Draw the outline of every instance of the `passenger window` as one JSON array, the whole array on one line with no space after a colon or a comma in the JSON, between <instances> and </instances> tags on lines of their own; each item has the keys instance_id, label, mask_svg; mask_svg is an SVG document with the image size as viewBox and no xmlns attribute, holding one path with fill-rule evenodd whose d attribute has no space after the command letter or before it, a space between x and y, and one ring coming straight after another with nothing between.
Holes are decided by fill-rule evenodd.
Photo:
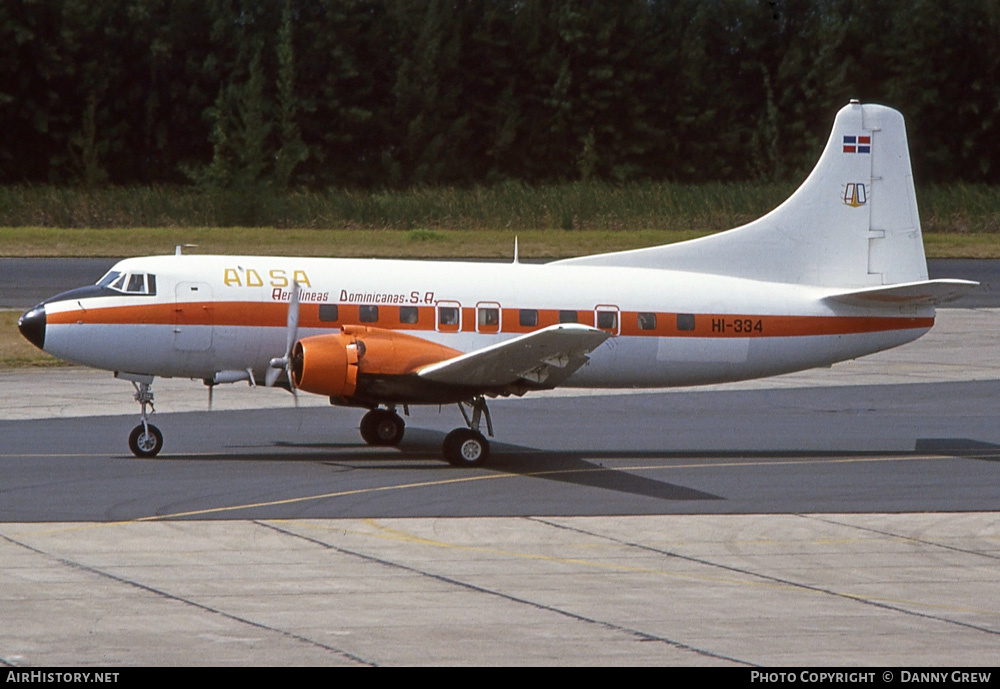
<instances>
[{"instance_id":1,"label":"passenger window","mask_svg":"<svg viewBox=\"0 0 1000 689\"><path fill-rule=\"evenodd\" d=\"M638 326L640 330L656 330L656 314L648 312L640 312L638 315Z\"/></svg>"},{"instance_id":2,"label":"passenger window","mask_svg":"<svg viewBox=\"0 0 1000 689\"><path fill-rule=\"evenodd\" d=\"M537 325L538 321L538 312L534 309L519 309L519 325L523 327L532 327Z\"/></svg>"},{"instance_id":3,"label":"passenger window","mask_svg":"<svg viewBox=\"0 0 1000 689\"><path fill-rule=\"evenodd\" d=\"M339 308L337 304L321 304L319 307L319 318L321 322L337 322L339 319Z\"/></svg>"},{"instance_id":4,"label":"passenger window","mask_svg":"<svg viewBox=\"0 0 1000 689\"><path fill-rule=\"evenodd\" d=\"M496 327L499 323L499 310L495 308L480 308L478 312L478 324L482 327Z\"/></svg>"},{"instance_id":5,"label":"passenger window","mask_svg":"<svg viewBox=\"0 0 1000 689\"><path fill-rule=\"evenodd\" d=\"M574 310L559 310L559 323L575 323L579 322L578 313Z\"/></svg>"},{"instance_id":6,"label":"passenger window","mask_svg":"<svg viewBox=\"0 0 1000 689\"><path fill-rule=\"evenodd\" d=\"M458 325L459 321L459 312L457 307L439 307L438 316L439 325L446 326Z\"/></svg>"},{"instance_id":7,"label":"passenger window","mask_svg":"<svg viewBox=\"0 0 1000 689\"><path fill-rule=\"evenodd\" d=\"M695 328L695 316L692 314L677 314L677 331L693 331Z\"/></svg>"},{"instance_id":8,"label":"passenger window","mask_svg":"<svg viewBox=\"0 0 1000 689\"><path fill-rule=\"evenodd\" d=\"M597 327L601 329L612 330L617 328L617 312L611 311L599 311L597 314Z\"/></svg>"},{"instance_id":9,"label":"passenger window","mask_svg":"<svg viewBox=\"0 0 1000 689\"><path fill-rule=\"evenodd\" d=\"M363 323L373 323L377 322L379 317L378 312L378 306L372 305L363 305L359 307L359 320Z\"/></svg>"},{"instance_id":10,"label":"passenger window","mask_svg":"<svg viewBox=\"0 0 1000 689\"><path fill-rule=\"evenodd\" d=\"M407 306L403 306L399 308L399 317L400 323L407 324L416 324L418 321L419 313L417 307Z\"/></svg>"}]
</instances>

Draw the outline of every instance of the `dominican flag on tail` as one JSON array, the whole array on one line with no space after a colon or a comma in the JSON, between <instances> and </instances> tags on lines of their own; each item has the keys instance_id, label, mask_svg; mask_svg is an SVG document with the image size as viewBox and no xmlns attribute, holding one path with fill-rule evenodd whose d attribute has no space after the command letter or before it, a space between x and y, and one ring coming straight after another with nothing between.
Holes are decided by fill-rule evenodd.
<instances>
[{"instance_id":1,"label":"dominican flag on tail","mask_svg":"<svg viewBox=\"0 0 1000 689\"><path fill-rule=\"evenodd\" d=\"M871 150L871 135L863 136L845 135L843 138L843 153L849 153L870 154Z\"/></svg>"}]
</instances>

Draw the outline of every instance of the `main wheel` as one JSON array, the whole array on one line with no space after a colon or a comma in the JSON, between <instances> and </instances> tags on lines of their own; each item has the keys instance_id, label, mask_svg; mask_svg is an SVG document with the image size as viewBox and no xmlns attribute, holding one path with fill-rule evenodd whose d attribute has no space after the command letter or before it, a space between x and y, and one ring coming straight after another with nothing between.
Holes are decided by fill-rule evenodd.
<instances>
[{"instance_id":1,"label":"main wheel","mask_svg":"<svg viewBox=\"0 0 1000 689\"><path fill-rule=\"evenodd\" d=\"M449 433L445 438L443 445L443 450L446 461L454 466L465 467L472 467L481 466L486 463L489 457L489 443L481 433L465 428L460 428Z\"/></svg>"},{"instance_id":2,"label":"main wheel","mask_svg":"<svg viewBox=\"0 0 1000 689\"><path fill-rule=\"evenodd\" d=\"M163 437L161 432L156 426L149 424L145 427L140 423L130 434L128 443L131 451L136 457L145 458L151 458L156 456L162 448L163 444Z\"/></svg>"},{"instance_id":3,"label":"main wheel","mask_svg":"<svg viewBox=\"0 0 1000 689\"><path fill-rule=\"evenodd\" d=\"M375 446L394 446L399 444L403 437L405 429L405 424L402 418L397 414L388 410L374 409L367 413L362 419L360 426L360 434L367 444Z\"/></svg>"}]
</instances>

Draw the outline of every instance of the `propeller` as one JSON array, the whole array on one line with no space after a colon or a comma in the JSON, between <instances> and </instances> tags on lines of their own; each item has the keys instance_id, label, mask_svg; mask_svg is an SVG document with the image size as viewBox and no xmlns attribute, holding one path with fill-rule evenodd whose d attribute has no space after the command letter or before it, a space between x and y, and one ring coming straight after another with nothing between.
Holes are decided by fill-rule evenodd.
<instances>
[{"instance_id":1,"label":"propeller","mask_svg":"<svg viewBox=\"0 0 1000 689\"><path fill-rule=\"evenodd\" d=\"M285 371L291 391L295 397L296 405L298 404L298 399L292 371L292 351L297 338L299 311L299 285L296 280L292 282L292 291L288 308L286 330L286 348L283 356L272 358L269 363L270 367L266 374L265 383L267 387L272 387L283 369Z\"/></svg>"}]
</instances>

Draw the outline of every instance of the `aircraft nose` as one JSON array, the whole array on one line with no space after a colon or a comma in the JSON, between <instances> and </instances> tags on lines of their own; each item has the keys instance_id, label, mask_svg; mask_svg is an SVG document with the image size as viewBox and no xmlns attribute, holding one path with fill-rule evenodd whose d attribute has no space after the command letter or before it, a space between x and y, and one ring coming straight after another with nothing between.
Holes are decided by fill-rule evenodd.
<instances>
[{"instance_id":1,"label":"aircraft nose","mask_svg":"<svg viewBox=\"0 0 1000 689\"><path fill-rule=\"evenodd\" d=\"M44 346L46 325L46 312L44 306L38 306L22 314L18 321L18 326L21 333L27 340L40 349L44 350Z\"/></svg>"}]
</instances>

